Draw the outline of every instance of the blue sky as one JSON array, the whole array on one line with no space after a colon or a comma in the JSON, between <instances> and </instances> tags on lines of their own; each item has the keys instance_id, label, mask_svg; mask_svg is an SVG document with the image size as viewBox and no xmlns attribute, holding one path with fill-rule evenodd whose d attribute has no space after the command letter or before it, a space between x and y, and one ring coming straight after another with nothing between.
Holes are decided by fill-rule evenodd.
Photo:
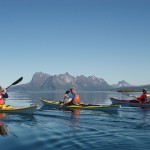
<instances>
[{"instance_id":1,"label":"blue sky","mask_svg":"<svg viewBox=\"0 0 150 150\"><path fill-rule=\"evenodd\" d=\"M149 67L150 49L150 0L12 0L0 0L0 40L1 62L1 78L0 85L5 86L10 84L21 76L25 77L22 83L26 83L31 80L33 73L41 71L53 75L68 72L72 75L83 75L88 76L93 75L105 79L110 84L116 83L123 79L132 84L137 85L150 84L150 71Z\"/></svg>"}]
</instances>

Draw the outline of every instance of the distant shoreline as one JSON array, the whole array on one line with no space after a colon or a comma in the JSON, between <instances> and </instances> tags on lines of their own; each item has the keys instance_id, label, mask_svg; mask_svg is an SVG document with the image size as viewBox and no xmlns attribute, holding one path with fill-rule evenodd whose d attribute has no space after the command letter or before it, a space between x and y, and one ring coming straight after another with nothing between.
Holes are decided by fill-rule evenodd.
<instances>
[{"instance_id":1,"label":"distant shoreline","mask_svg":"<svg viewBox=\"0 0 150 150\"><path fill-rule=\"evenodd\" d=\"M136 90L119 90L116 92L140 92L142 91Z\"/></svg>"}]
</instances>

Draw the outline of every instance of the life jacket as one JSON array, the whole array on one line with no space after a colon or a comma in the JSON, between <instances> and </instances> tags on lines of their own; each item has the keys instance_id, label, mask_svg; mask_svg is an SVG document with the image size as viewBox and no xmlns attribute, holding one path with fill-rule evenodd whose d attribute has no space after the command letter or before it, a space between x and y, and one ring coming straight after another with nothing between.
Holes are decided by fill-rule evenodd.
<instances>
[{"instance_id":1,"label":"life jacket","mask_svg":"<svg viewBox=\"0 0 150 150\"><path fill-rule=\"evenodd\" d=\"M136 98L142 102L146 102L147 100L147 94L145 94L143 93L140 97Z\"/></svg>"},{"instance_id":2,"label":"life jacket","mask_svg":"<svg viewBox=\"0 0 150 150\"><path fill-rule=\"evenodd\" d=\"M0 93L0 105L6 104L5 103L5 101L2 95L2 93Z\"/></svg>"},{"instance_id":3,"label":"life jacket","mask_svg":"<svg viewBox=\"0 0 150 150\"><path fill-rule=\"evenodd\" d=\"M76 103L80 103L80 96L77 94L75 94L75 98L74 96L73 100L74 105Z\"/></svg>"}]
</instances>

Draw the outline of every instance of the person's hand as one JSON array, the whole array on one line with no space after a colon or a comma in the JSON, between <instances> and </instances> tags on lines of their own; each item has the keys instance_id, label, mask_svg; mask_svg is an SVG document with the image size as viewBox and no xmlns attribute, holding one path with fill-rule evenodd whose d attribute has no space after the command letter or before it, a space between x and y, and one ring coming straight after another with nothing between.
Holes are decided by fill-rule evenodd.
<instances>
[{"instance_id":1,"label":"person's hand","mask_svg":"<svg viewBox=\"0 0 150 150\"><path fill-rule=\"evenodd\" d=\"M63 107L65 103L64 101L60 101L60 107Z\"/></svg>"},{"instance_id":2,"label":"person's hand","mask_svg":"<svg viewBox=\"0 0 150 150\"><path fill-rule=\"evenodd\" d=\"M65 104L61 103L60 106L61 107Z\"/></svg>"},{"instance_id":3,"label":"person's hand","mask_svg":"<svg viewBox=\"0 0 150 150\"><path fill-rule=\"evenodd\" d=\"M7 93L6 88L4 88L3 91L5 93Z\"/></svg>"},{"instance_id":4,"label":"person's hand","mask_svg":"<svg viewBox=\"0 0 150 150\"><path fill-rule=\"evenodd\" d=\"M141 100L139 100L136 96L135 100L136 100L140 103L142 103Z\"/></svg>"},{"instance_id":5,"label":"person's hand","mask_svg":"<svg viewBox=\"0 0 150 150\"><path fill-rule=\"evenodd\" d=\"M63 104L65 102L62 100L58 102L60 103L58 104Z\"/></svg>"},{"instance_id":6,"label":"person's hand","mask_svg":"<svg viewBox=\"0 0 150 150\"><path fill-rule=\"evenodd\" d=\"M65 93L64 98L67 98L69 96L66 94Z\"/></svg>"}]
</instances>

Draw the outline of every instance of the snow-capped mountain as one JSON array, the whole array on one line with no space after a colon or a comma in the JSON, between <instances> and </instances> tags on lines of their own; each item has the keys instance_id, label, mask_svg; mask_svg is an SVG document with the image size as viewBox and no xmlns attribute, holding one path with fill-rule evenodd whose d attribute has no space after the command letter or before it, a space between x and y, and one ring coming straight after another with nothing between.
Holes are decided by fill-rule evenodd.
<instances>
[{"instance_id":1,"label":"snow-capped mountain","mask_svg":"<svg viewBox=\"0 0 150 150\"><path fill-rule=\"evenodd\" d=\"M111 87L104 79L93 76L91 76L87 77L83 75L77 76L73 76L68 73L56 75L51 75L40 72L38 72L34 74L31 81L30 82L26 84L20 85L14 87L13 90L28 91L63 91L72 87L74 87L78 89L78 90L87 91L92 91L107 90L112 89L112 85Z\"/></svg>"},{"instance_id":2,"label":"snow-capped mountain","mask_svg":"<svg viewBox=\"0 0 150 150\"><path fill-rule=\"evenodd\" d=\"M113 84L112 87L117 88L118 88L131 87L132 85L123 80L119 81L117 84Z\"/></svg>"}]
</instances>

